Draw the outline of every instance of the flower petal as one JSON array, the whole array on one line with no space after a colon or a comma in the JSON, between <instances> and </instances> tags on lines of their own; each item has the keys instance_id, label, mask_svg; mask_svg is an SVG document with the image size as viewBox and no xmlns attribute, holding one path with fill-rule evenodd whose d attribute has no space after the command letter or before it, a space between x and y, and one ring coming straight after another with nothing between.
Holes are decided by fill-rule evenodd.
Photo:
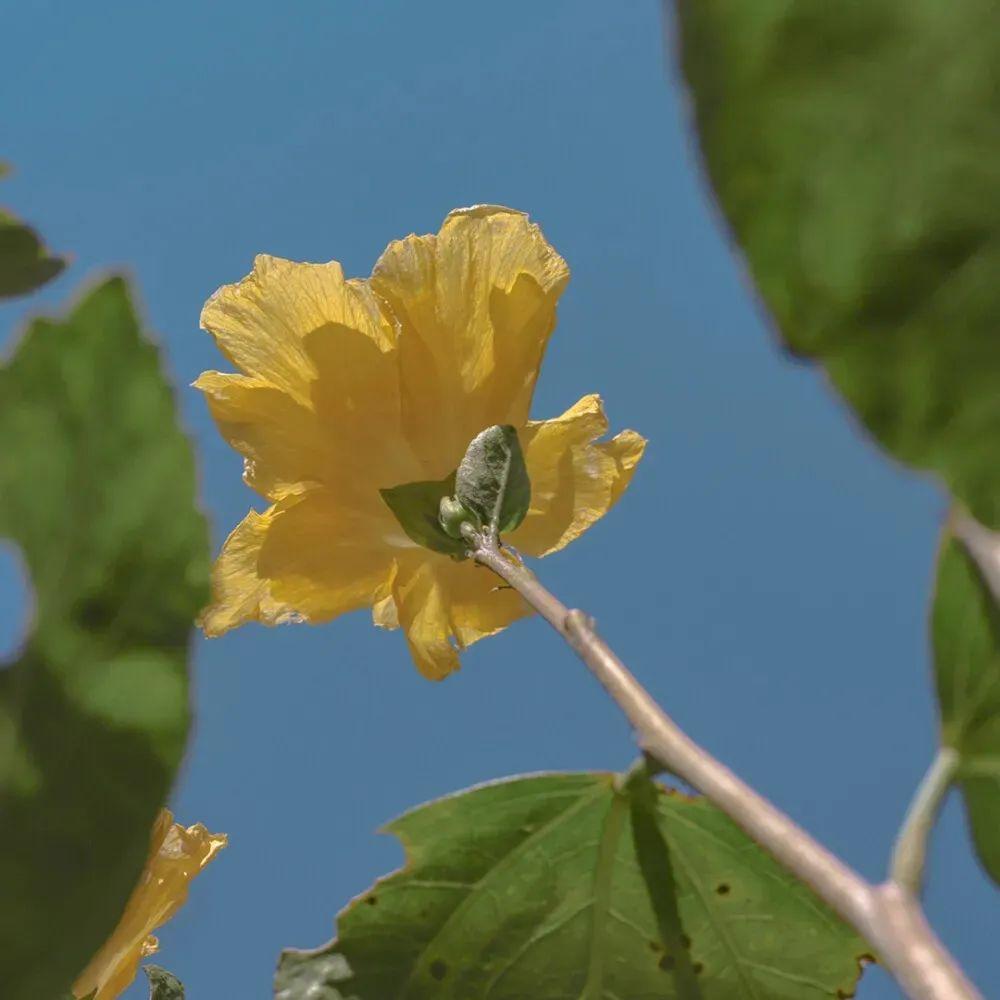
<instances>
[{"instance_id":1,"label":"flower petal","mask_svg":"<svg viewBox=\"0 0 1000 1000\"><path fill-rule=\"evenodd\" d=\"M262 577L258 570L259 555L275 513L273 507L261 514L251 510L227 538L212 568L212 603L202 612L198 623L208 637L215 637L249 621L257 621L270 626L298 619L294 609L276 600L271 593L270 581Z\"/></svg>"},{"instance_id":2,"label":"flower petal","mask_svg":"<svg viewBox=\"0 0 1000 1000\"><path fill-rule=\"evenodd\" d=\"M134 979L142 958L155 951L157 946L152 931L170 919L186 900L189 883L227 843L226 835L209 833L203 825L197 824L186 828L173 822L171 812L163 809L152 831L149 857L144 871L115 930L73 985L73 994L83 998L96 990L96 1000L112 1000L120 995Z\"/></svg>"},{"instance_id":3,"label":"flower petal","mask_svg":"<svg viewBox=\"0 0 1000 1000\"><path fill-rule=\"evenodd\" d=\"M507 587L490 571L470 561L457 562L444 556L424 552L402 561L393 586L393 597L400 625L404 628L411 654L420 672L429 679L439 680L460 668L459 651L484 637L494 634L532 611L517 592Z\"/></svg>"},{"instance_id":4,"label":"flower petal","mask_svg":"<svg viewBox=\"0 0 1000 1000\"><path fill-rule=\"evenodd\" d=\"M285 503L275 514L258 561L259 574L270 580L273 597L294 609L309 622L327 621L344 613L372 605L383 597L394 570L394 551L385 538L398 532L398 525L379 499L370 512L345 506L343 498L328 490L317 490Z\"/></svg>"},{"instance_id":5,"label":"flower petal","mask_svg":"<svg viewBox=\"0 0 1000 1000\"><path fill-rule=\"evenodd\" d=\"M324 328L347 328L362 334L385 352L393 349L395 333L364 281L345 281L340 263L313 264L299 263L265 255L257 256L252 273L239 282L221 287L206 304L201 315L201 327L213 335L222 353L247 374L267 381L305 405L310 404L310 385L318 374L304 342L309 335Z\"/></svg>"},{"instance_id":6,"label":"flower petal","mask_svg":"<svg viewBox=\"0 0 1000 1000\"><path fill-rule=\"evenodd\" d=\"M510 536L511 545L526 553L539 557L561 549L604 515L617 500L628 484L647 442L634 431L625 430L607 442L596 442L607 430L608 426L600 396L590 395L583 398L561 416L552 420L529 422L520 434L532 490L530 507L524 522Z\"/></svg>"},{"instance_id":7,"label":"flower petal","mask_svg":"<svg viewBox=\"0 0 1000 1000\"><path fill-rule=\"evenodd\" d=\"M209 371L202 374L193 385L204 392L209 408L221 434L229 444L245 458L244 478L248 485L272 500L301 490L304 483L330 481L336 474L336 455L323 435L315 413L266 381L247 376Z\"/></svg>"},{"instance_id":8,"label":"flower petal","mask_svg":"<svg viewBox=\"0 0 1000 1000\"><path fill-rule=\"evenodd\" d=\"M555 322L556 302L568 279L568 267L524 214L500 207L480 206L450 213L437 236L409 237L391 244L375 266L370 284L386 301L400 324L399 343L403 429L424 464L427 478L441 478L455 468L471 438L487 426L498 423L522 424L527 416L544 349Z\"/></svg>"},{"instance_id":9,"label":"flower petal","mask_svg":"<svg viewBox=\"0 0 1000 1000\"><path fill-rule=\"evenodd\" d=\"M294 619L319 623L384 599L393 571L393 550L385 538L399 530L385 506L373 502L370 510L359 509L349 498L324 488L285 497L261 515L251 511L227 540L213 570L213 603L203 612L200 623L207 636L217 636L251 619L271 626Z\"/></svg>"}]
</instances>

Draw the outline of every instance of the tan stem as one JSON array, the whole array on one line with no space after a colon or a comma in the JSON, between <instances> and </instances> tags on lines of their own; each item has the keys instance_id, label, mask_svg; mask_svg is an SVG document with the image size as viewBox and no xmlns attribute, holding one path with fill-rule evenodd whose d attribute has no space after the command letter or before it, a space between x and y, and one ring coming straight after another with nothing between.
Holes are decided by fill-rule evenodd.
<instances>
[{"instance_id":1,"label":"tan stem","mask_svg":"<svg viewBox=\"0 0 1000 1000\"><path fill-rule=\"evenodd\" d=\"M570 610L543 586L527 568L505 555L493 540L470 529L466 531L473 558L503 579L568 642L630 721L642 751L700 791L781 864L804 882L868 942L877 956L913 1000L984 1000L926 923L916 896L892 881L880 886L870 885L769 802L688 737L661 708L595 631L593 620L579 610Z\"/></svg>"}]
</instances>

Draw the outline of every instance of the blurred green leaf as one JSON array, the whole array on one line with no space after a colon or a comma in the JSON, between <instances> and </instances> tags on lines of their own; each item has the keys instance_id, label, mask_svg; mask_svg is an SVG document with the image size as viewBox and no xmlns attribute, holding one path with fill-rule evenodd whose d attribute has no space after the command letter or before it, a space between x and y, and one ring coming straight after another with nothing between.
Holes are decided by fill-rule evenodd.
<instances>
[{"instance_id":1,"label":"blurred green leaf","mask_svg":"<svg viewBox=\"0 0 1000 1000\"><path fill-rule=\"evenodd\" d=\"M35 321L0 378L0 533L19 543L35 590L34 627L20 658L0 671L0 935L0 980L5 1000L49 1000L64 993L117 922L145 861L151 828L182 755L189 723L187 655L192 619L207 597L208 552L205 521L195 506L195 479L190 445L177 426L173 396L162 374L156 349L141 335L125 283L114 277L88 294L64 322Z\"/></svg>"},{"instance_id":2,"label":"blurred green leaf","mask_svg":"<svg viewBox=\"0 0 1000 1000\"><path fill-rule=\"evenodd\" d=\"M982 523L1000 528L1000 466L995 453L1000 434L1000 279L1000 6L991 0L868 0L862 3L823 3L809 0L677 0L683 67L689 82L702 150L717 196L748 260L750 271L790 350L823 361L832 381L888 451L911 466L936 472Z\"/></svg>"},{"instance_id":3,"label":"blurred green leaf","mask_svg":"<svg viewBox=\"0 0 1000 1000\"><path fill-rule=\"evenodd\" d=\"M455 492L455 473L451 475L440 481L419 481L380 490L380 494L409 538L418 544L434 551L460 558L465 558L468 546L464 540L453 538L446 533L439 519L440 501Z\"/></svg>"},{"instance_id":4,"label":"blurred green leaf","mask_svg":"<svg viewBox=\"0 0 1000 1000\"><path fill-rule=\"evenodd\" d=\"M1000 611L975 561L957 539L947 537L939 561L936 593L932 613L932 636L937 688L941 717L941 742L959 751L960 761L957 778L964 796L973 836L981 861L994 880L1000 883Z\"/></svg>"},{"instance_id":5,"label":"blurred green leaf","mask_svg":"<svg viewBox=\"0 0 1000 1000\"><path fill-rule=\"evenodd\" d=\"M312 954L318 962L339 954L354 973L342 989L357 1000L447 1000L542 1000L677 997L687 1000L802 1000L853 995L865 946L829 911L710 804L642 781L621 792L610 774L539 775L489 784L424 805L388 825L406 846L407 867L379 882L340 913L338 940ZM279 1000L303 1000L314 995L296 987L279 973ZM285 952L279 969L308 966L309 955Z\"/></svg>"},{"instance_id":6,"label":"blurred green leaf","mask_svg":"<svg viewBox=\"0 0 1000 1000\"><path fill-rule=\"evenodd\" d=\"M185 1000L185 989L177 977L158 965L150 964L143 967L149 983L149 995L148 1000Z\"/></svg>"},{"instance_id":7,"label":"blurred green leaf","mask_svg":"<svg viewBox=\"0 0 1000 1000\"><path fill-rule=\"evenodd\" d=\"M56 276L64 269L66 261L49 253L41 242L36 232L12 215L0 208L0 299L26 294L33 291ZM0 163L0 179L8 172L7 164Z\"/></svg>"}]
</instances>

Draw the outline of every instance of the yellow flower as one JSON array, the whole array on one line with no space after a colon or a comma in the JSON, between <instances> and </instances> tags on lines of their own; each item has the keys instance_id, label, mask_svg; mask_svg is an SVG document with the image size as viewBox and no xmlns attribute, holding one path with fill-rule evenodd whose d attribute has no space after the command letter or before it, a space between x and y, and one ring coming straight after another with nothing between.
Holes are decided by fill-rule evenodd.
<instances>
[{"instance_id":1,"label":"yellow flower","mask_svg":"<svg viewBox=\"0 0 1000 1000\"><path fill-rule=\"evenodd\" d=\"M531 506L522 524L505 538L516 550L539 557L563 548L603 515L624 490L643 451L645 440L632 430L598 443L608 428L599 396L587 395L556 420L527 420L535 382L569 272L567 265L524 214L500 207L480 206L451 212L437 235L413 236L390 244L368 280L345 280L339 263L305 264L259 255L252 273L239 283L222 287L206 304L200 322L242 374L205 373L197 380L223 436L245 457L245 481L273 504L262 513L251 511L229 536L213 570L213 599L200 624L211 637L247 622L322 621L370 605L376 626L405 629L412 656L424 676L438 680L459 667L458 651L530 612L519 596L471 561L458 561L412 542L382 498L379 491L414 482L442 480L455 470L473 436L490 425L511 424L518 430L532 487Z\"/></svg>"},{"instance_id":2,"label":"yellow flower","mask_svg":"<svg viewBox=\"0 0 1000 1000\"><path fill-rule=\"evenodd\" d=\"M174 822L170 812L164 808L160 813L151 835L150 850L145 869L125 908L122 918L112 934L73 985L73 993L77 998L88 997L96 990L96 1000L112 1000L120 995L135 978L141 959L158 951L158 942L151 932L169 920L187 899L188 884L227 843L226 835L209 833L201 823L185 828Z\"/></svg>"}]
</instances>

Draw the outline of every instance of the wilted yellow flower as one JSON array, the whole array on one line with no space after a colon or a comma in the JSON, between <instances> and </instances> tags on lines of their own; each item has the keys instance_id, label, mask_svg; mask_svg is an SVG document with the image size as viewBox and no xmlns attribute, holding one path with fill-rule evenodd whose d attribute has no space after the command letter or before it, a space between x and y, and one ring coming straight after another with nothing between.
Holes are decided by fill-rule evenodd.
<instances>
[{"instance_id":1,"label":"wilted yellow flower","mask_svg":"<svg viewBox=\"0 0 1000 1000\"><path fill-rule=\"evenodd\" d=\"M263 514L251 511L228 537L213 571L213 602L201 618L205 632L214 637L245 622L322 621L371 605L376 626L405 629L412 656L424 676L438 680L459 667L458 650L530 613L521 598L472 561L459 561L419 545L407 535L379 492L408 483L441 480L453 473L472 438L489 425L511 424L518 432L532 486L530 510L506 541L523 553L541 557L566 545L602 516L626 488L646 442L632 430L598 443L608 428L599 396L586 396L555 420L527 420L537 375L569 273L566 264L524 214L497 206L479 206L451 212L437 235L413 236L390 244L368 280L345 280L339 263L307 264L258 255L253 272L237 284L224 286L207 302L200 320L227 358L245 374L204 373L197 382L223 435L245 458L245 481L273 503Z\"/></svg>"},{"instance_id":2,"label":"wilted yellow flower","mask_svg":"<svg viewBox=\"0 0 1000 1000\"><path fill-rule=\"evenodd\" d=\"M174 822L170 811L163 809L151 834L150 849L145 869L125 908L122 918L112 934L72 986L75 997L88 997L96 990L96 1000L112 1000L120 995L135 978L142 958L157 952L158 942L151 932L170 919L186 900L189 883L227 843L226 835L209 833L203 825L197 824L186 828Z\"/></svg>"}]
</instances>

